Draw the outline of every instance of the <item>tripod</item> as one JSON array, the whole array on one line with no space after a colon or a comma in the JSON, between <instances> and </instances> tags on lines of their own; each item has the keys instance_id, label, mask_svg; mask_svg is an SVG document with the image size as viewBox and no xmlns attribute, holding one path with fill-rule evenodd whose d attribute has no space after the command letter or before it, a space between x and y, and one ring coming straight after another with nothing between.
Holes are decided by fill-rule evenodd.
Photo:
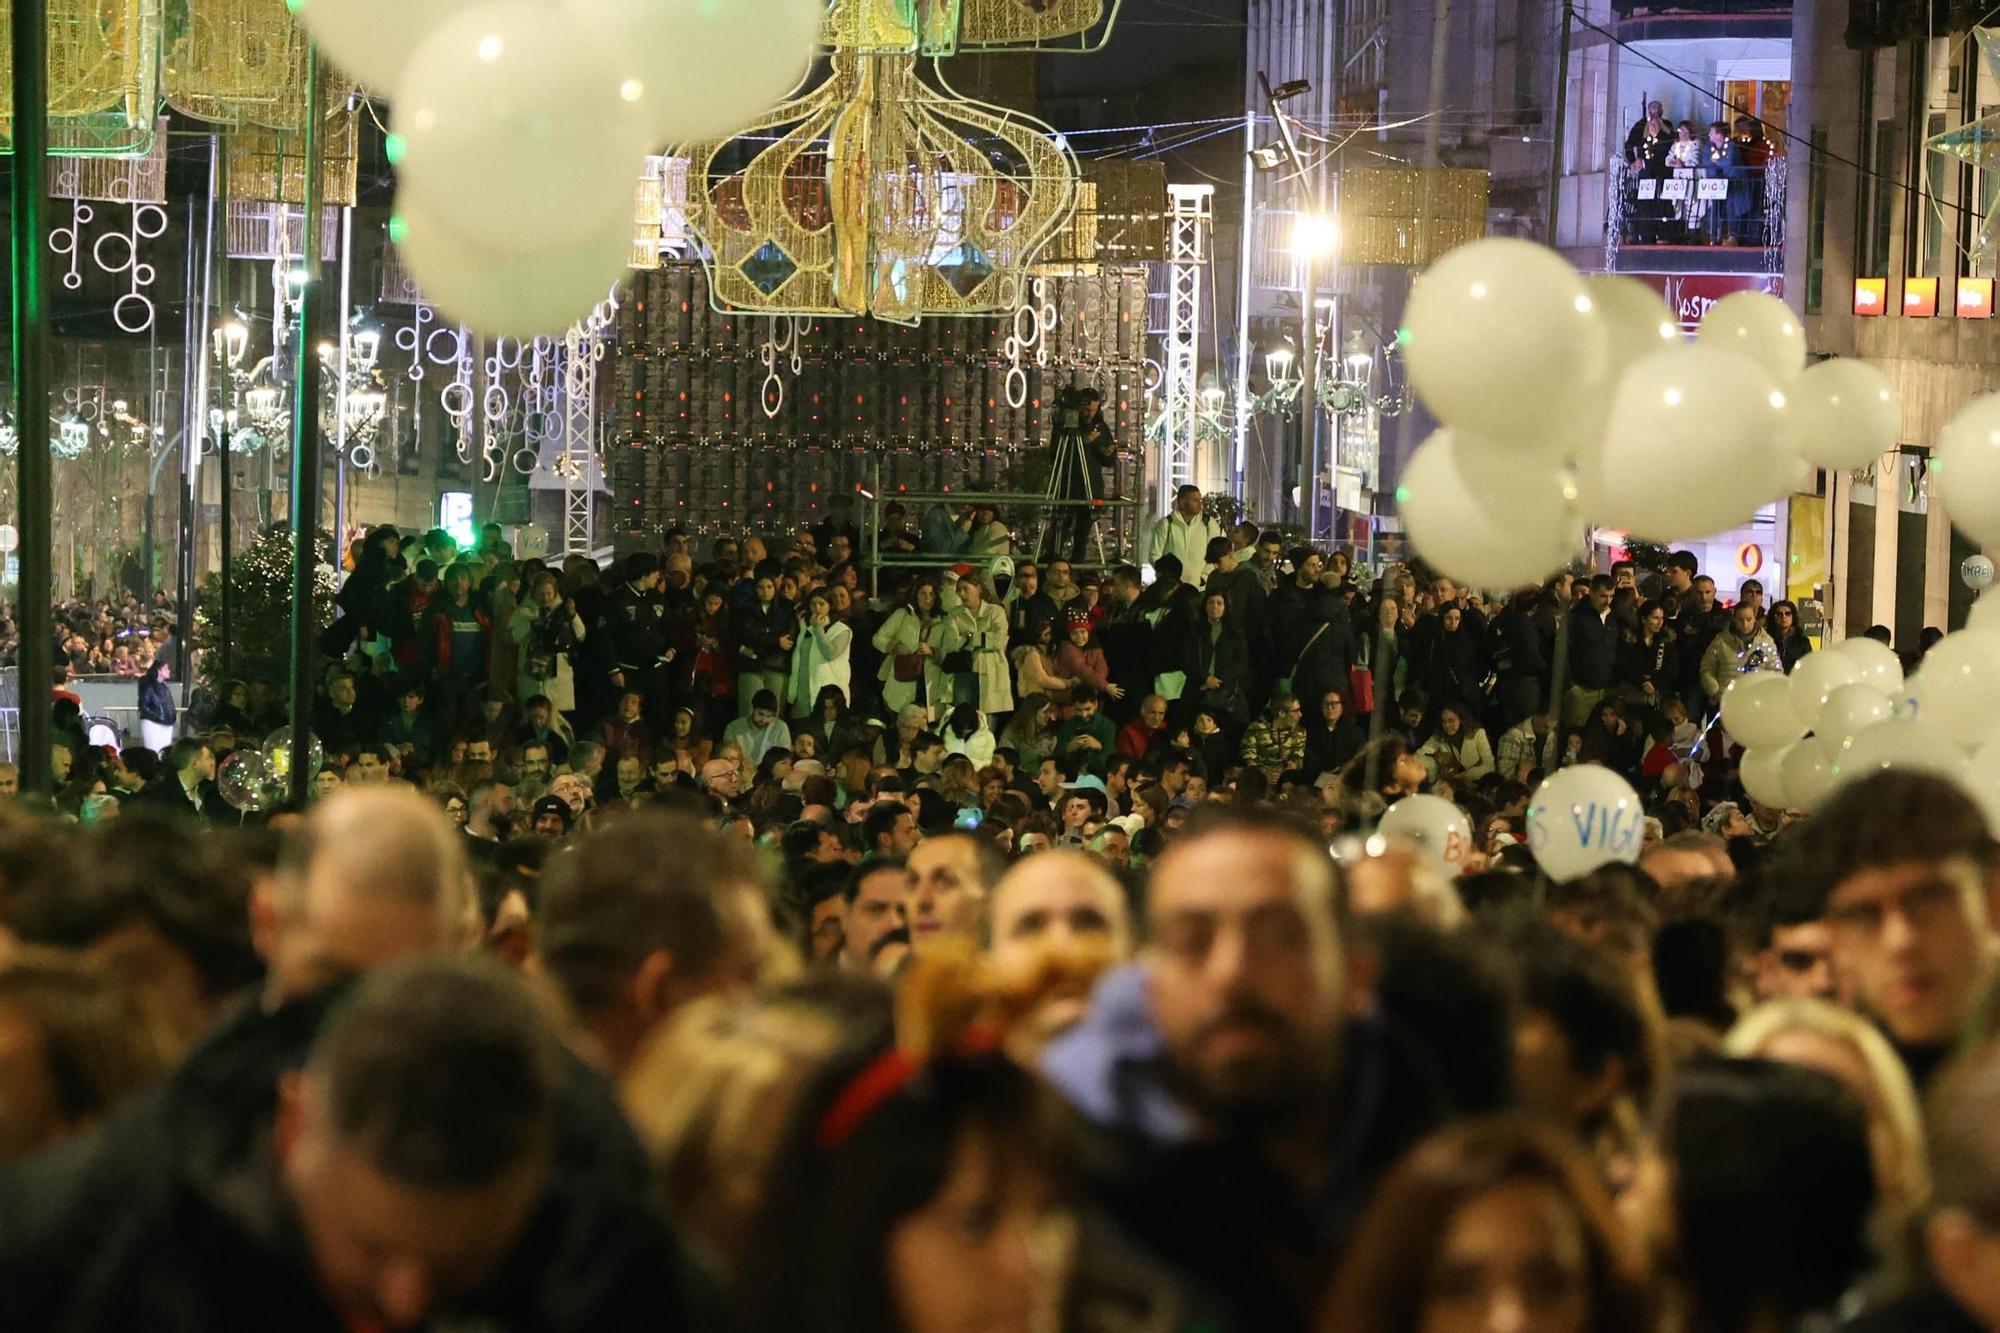
<instances>
[{"instance_id":1,"label":"tripod","mask_svg":"<svg viewBox=\"0 0 2000 1333\"><path fill-rule=\"evenodd\" d=\"M1039 558L1044 563L1064 557L1074 564L1082 561L1086 546L1094 543L1098 564L1107 564L1104 544L1098 521L1095 470L1088 457L1080 424L1067 419L1056 431L1051 442L1053 457L1048 483L1045 489ZM1066 533L1069 547L1066 557L1062 549Z\"/></svg>"}]
</instances>

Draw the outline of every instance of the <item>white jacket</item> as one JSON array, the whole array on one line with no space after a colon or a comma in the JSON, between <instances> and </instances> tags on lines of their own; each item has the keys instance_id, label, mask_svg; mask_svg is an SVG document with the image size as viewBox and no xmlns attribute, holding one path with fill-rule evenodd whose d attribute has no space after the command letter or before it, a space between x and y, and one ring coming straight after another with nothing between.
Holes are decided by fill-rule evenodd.
<instances>
[{"instance_id":1,"label":"white jacket","mask_svg":"<svg viewBox=\"0 0 2000 1333\"><path fill-rule=\"evenodd\" d=\"M838 686L845 700L852 701L850 653L853 631L844 623L835 620L825 627L801 625L792 662L789 691L795 716L811 713L821 689L828 685Z\"/></svg>"},{"instance_id":2,"label":"white jacket","mask_svg":"<svg viewBox=\"0 0 2000 1333\"><path fill-rule=\"evenodd\" d=\"M1201 586L1211 568L1206 559L1206 550L1213 539L1224 535L1220 525L1204 514L1189 522L1175 512L1156 522L1148 546L1147 562L1156 564L1163 555L1172 554L1179 560L1182 567L1182 580L1192 586Z\"/></svg>"}]
</instances>

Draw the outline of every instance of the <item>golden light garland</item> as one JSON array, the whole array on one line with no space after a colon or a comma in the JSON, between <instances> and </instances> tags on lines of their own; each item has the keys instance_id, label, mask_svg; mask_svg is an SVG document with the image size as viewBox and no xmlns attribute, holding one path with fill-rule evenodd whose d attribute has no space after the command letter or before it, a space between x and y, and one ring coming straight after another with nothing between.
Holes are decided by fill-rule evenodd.
<instances>
[{"instance_id":1,"label":"golden light garland","mask_svg":"<svg viewBox=\"0 0 2000 1333\"><path fill-rule=\"evenodd\" d=\"M677 149L691 161L686 212L689 229L705 243L715 298L732 308L759 312L873 317L907 325L929 316L991 314L1019 306L1025 274L1060 231L1076 203L1077 168L1074 156L1047 125L1017 112L967 99L919 78L914 55L873 56L837 51L827 81L760 118L737 139Z\"/></svg>"},{"instance_id":2,"label":"golden light garland","mask_svg":"<svg viewBox=\"0 0 2000 1333\"><path fill-rule=\"evenodd\" d=\"M149 149L158 102L159 0L48 0L48 107L52 147L57 151L144 152ZM12 5L0 3L0 137L11 136L12 56Z\"/></svg>"}]
</instances>

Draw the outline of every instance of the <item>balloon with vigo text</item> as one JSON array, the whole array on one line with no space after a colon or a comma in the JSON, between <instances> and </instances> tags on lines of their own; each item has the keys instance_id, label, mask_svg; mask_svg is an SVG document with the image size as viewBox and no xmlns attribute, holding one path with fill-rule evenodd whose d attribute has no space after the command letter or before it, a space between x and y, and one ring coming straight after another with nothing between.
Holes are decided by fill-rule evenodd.
<instances>
[{"instance_id":1,"label":"balloon with vigo text","mask_svg":"<svg viewBox=\"0 0 2000 1333\"><path fill-rule=\"evenodd\" d=\"M1529 845L1539 865L1551 879L1559 882L1574 879L1609 863L1636 863L1642 850L1644 811L1636 792L1620 775L1599 765L1581 764L1560 770L1540 784L1530 804L1526 817Z\"/></svg>"},{"instance_id":2,"label":"balloon with vigo text","mask_svg":"<svg viewBox=\"0 0 2000 1333\"><path fill-rule=\"evenodd\" d=\"M1454 879L1462 873L1466 859L1473 849L1472 831L1468 816L1452 802L1433 795L1414 795L1403 798L1387 809L1376 830L1380 837L1409 843L1436 868Z\"/></svg>"}]
</instances>

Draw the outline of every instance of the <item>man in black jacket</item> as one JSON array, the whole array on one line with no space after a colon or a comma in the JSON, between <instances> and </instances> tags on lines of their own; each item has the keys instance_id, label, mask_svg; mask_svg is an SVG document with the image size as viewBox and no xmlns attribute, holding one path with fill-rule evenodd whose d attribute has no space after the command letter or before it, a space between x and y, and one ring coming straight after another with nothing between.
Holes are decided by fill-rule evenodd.
<instances>
[{"instance_id":1,"label":"man in black jacket","mask_svg":"<svg viewBox=\"0 0 2000 1333\"><path fill-rule=\"evenodd\" d=\"M1326 689L1349 690L1349 669L1356 655L1352 618L1337 594L1321 585L1322 557L1308 547L1299 547L1291 553L1293 576L1266 600L1266 623L1275 657L1272 668L1278 679L1290 678L1293 697L1316 700Z\"/></svg>"},{"instance_id":2,"label":"man in black jacket","mask_svg":"<svg viewBox=\"0 0 2000 1333\"><path fill-rule=\"evenodd\" d=\"M663 571L659 556L642 551L627 556L621 566L622 583L605 597L603 633L610 647L609 683L616 688L637 688L648 701L668 696L662 686L671 643L666 600L662 597Z\"/></svg>"},{"instance_id":3,"label":"man in black jacket","mask_svg":"<svg viewBox=\"0 0 2000 1333\"><path fill-rule=\"evenodd\" d=\"M1564 723L1577 729L1585 724L1615 682L1619 629L1609 611L1615 587L1611 576L1599 574L1592 578L1588 599L1569 613L1567 648L1569 677L1564 703Z\"/></svg>"}]
</instances>

